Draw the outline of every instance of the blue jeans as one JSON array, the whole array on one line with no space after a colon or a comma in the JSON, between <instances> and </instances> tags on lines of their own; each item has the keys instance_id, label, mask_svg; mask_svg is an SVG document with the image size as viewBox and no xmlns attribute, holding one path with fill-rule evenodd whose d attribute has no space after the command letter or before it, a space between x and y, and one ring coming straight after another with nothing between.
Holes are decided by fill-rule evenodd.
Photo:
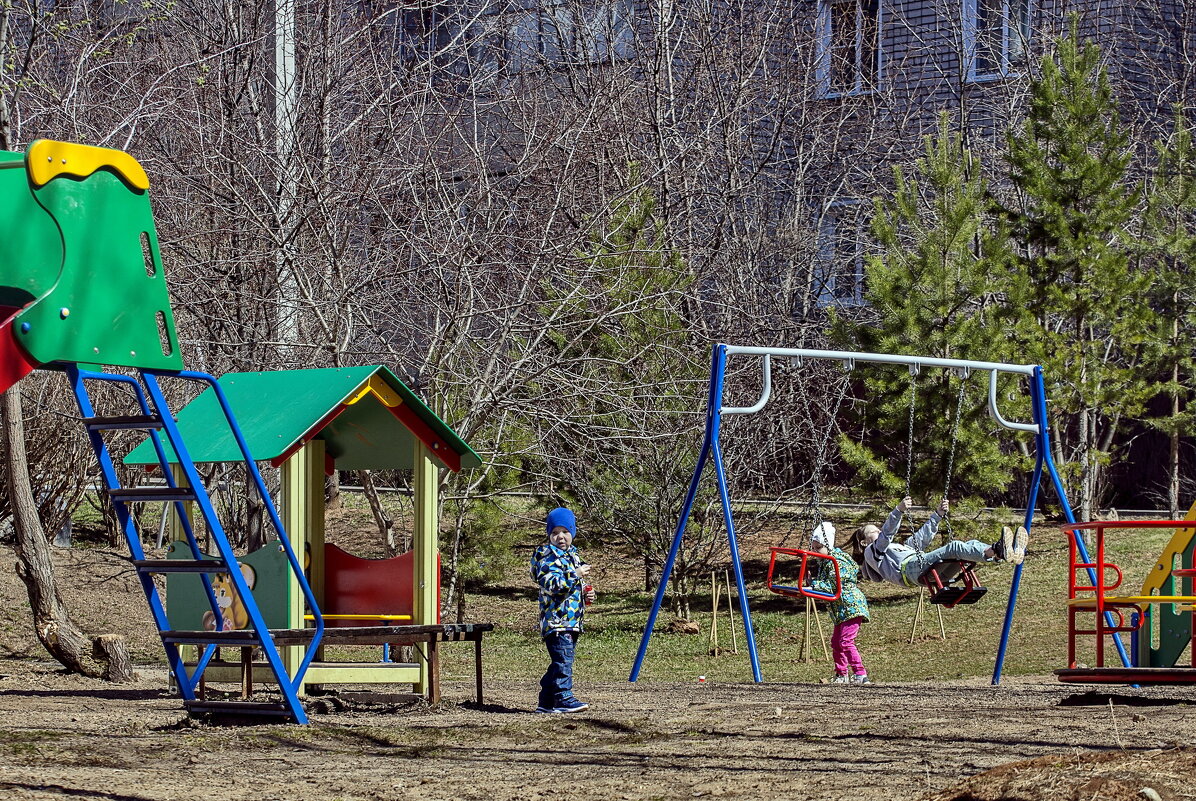
<instances>
[{"instance_id":1,"label":"blue jeans","mask_svg":"<svg viewBox=\"0 0 1196 801\"><path fill-rule=\"evenodd\" d=\"M572 676L576 642L579 635L577 631L556 631L545 635L544 639L551 661L550 665L541 680L538 707L555 708L573 697L572 686Z\"/></svg>"},{"instance_id":2,"label":"blue jeans","mask_svg":"<svg viewBox=\"0 0 1196 801\"><path fill-rule=\"evenodd\" d=\"M905 562L902 566L903 575L910 586L917 586L918 581L925 575L931 566L946 560L958 560L977 563L986 561L985 553L991 546L987 543L974 540L962 541L953 539L944 546L925 553L921 553Z\"/></svg>"}]
</instances>

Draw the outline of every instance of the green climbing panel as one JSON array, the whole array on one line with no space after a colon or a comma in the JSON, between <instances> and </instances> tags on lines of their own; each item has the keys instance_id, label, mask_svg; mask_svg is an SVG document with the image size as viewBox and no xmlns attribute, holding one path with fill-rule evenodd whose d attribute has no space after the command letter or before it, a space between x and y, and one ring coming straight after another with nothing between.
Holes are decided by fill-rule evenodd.
<instances>
[{"instance_id":1,"label":"green climbing panel","mask_svg":"<svg viewBox=\"0 0 1196 801\"><path fill-rule=\"evenodd\" d=\"M12 175L23 175L24 191L34 202L8 197L0 207L5 227L23 233L3 256L16 270L6 268L0 292L16 298L32 296L40 298L17 316L12 330L20 346L38 362L95 363L168 370L183 369L159 253L144 171L131 157L119 151L42 140L29 147L24 170L0 169L5 188L21 194ZM57 229L59 248L50 247L43 220L47 218Z\"/></svg>"},{"instance_id":2,"label":"green climbing panel","mask_svg":"<svg viewBox=\"0 0 1196 801\"><path fill-rule=\"evenodd\" d=\"M1144 667L1171 667L1177 665L1190 644L1192 631L1192 611L1177 611L1177 605L1171 604L1149 605L1146 610L1147 621L1141 630L1138 648L1139 664ZM1170 575L1163 583L1159 594L1191 594L1196 588L1196 578ZM1180 553L1172 557L1176 567L1193 564L1193 555L1196 550L1196 538L1192 538Z\"/></svg>"},{"instance_id":3,"label":"green climbing panel","mask_svg":"<svg viewBox=\"0 0 1196 801\"><path fill-rule=\"evenodd\" d=\"M61 238L51 217L35 200L29 186L23 154L0 150L0 232L0 306L20 308L41 297L51 289L58 279L62 262Z\"/></svg>"}]
</instances>

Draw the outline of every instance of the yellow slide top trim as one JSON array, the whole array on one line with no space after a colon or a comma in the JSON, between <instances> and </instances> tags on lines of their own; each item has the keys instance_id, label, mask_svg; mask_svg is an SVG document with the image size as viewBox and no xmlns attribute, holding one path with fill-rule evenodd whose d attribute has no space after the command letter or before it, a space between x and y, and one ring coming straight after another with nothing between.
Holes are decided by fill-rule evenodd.
<instances>
[{"instance_id":1,"label":"yellow slide top trim","mask_svg":"<svg viewBox=\"0 0 1196 801\"><path fill-rule=\"evenodd\" d=\"M1170 541L1163 551L1158 561L1147 576L1142 586L1142 595L1150 595L1161 590L1167 579L1171 577L1171 571L1175 556L1184 552L1196 534L1196 524L1193 528L1177 529ZM1196 503L1194 503L1187 513L1184 519L1196 521Z\"/></svg>"},{"instance_id":2,"label":"yellow slide top trim","mask_svg":"<svg viewBox=\"0 0 1196 801\"><path fill-rule=\"evenodd\" d=\"M328 620L365 620L410 621L413 616L406 614L332 614L322 613L321 618ZM316 616L308 614L303 616L305 620L314 620Z\"/></svg>"},{"instance_id":3,"label":"yellow slide top trim","mask_svg":"<svg viewBox=\"0 0 1196 801\"><path fill-rule=\"evenodd\" d=\"M29 177L35 187L40 188L59 175L67 175L84 179L103 167L111 168L132 188L144 191L149 189L149 178L137 160L123 151L50 140L38 140L31 145L27 154Z\"/></svg>"},{"instance_id":4,"label":"yellow slide top trim","mask_svg":"<svg viewBox=\"0 0 1196 801\"><path fill-rule=\"evenodd\" d=\"M372 395L381 403L388 408L395 408L403 403L402 399L394 389L383 379L377 375L373 375L344 401L344 405L349 406L354 405L365 397Z\"/></svg>"},{"instance_id":5,"label":"yellow slide top trim","mask_svg":"<svg viewBox=\"0 0 1196 801\"><path fill-rule=\"evenodd\" d=\"M1107 604L1132 604L1139 605L1156 603L1160 604L1179 603L1196 603L1196 596L1139 595L1141 596L1106 596L1103 601ZM1070 599L1067 606L1084 607L1096 607L1096 599L1089 597Z\"/></svg>"}]
</instances>

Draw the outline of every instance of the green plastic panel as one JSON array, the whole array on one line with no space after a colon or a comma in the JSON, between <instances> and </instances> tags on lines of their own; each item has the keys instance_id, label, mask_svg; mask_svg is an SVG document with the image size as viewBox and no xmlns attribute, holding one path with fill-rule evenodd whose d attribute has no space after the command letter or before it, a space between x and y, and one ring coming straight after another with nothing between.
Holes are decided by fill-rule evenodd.
<instances>
[{"instance_id":1,"label":"green plastic panel","mask_svg":"<svg viewBox=\"0 0 1196 801\"><path fill-rule=\"evenodd\" d=\"M287 628L288 591L292 583L289 562L280 542L276 540L238 559L238 564L250 566L252 578L249 586L269 628ZM189 631L214 630L210 604L199 574L167 573L167 617L172 629ZM247 618L226 574L212 574L213 586L219 599L228 599L231 603L221 611L229 623L220 622L215 628L247 628ZM193 559L190 549L185 542L177 541L168 546L167 559Z\"/></svg>"},{"instance_id":2,"label":"green plastic panel","mask_svg":"<svg viewBox=\"0 0 1196 801\"><path fill-rule=\"evenodd\" d=\"M32 193L60 230L61 266L56 282L40 301L18 315L14 331L19 342L38 362L85 362L177 371L183 368L147 192L135 190L109 170L99 170L83 180L62 174ZM143 248L143 236L152 262L152 275ZM13 171L0 169L0 178L7 179Z\"/></svg>"},{"instance_id":3,"label":"green plastic panel","mask_svg":"<svg viewBox=\"0 0 1196 801\"><path fill-rule=\"evenodd\" d=\"M1192 612L1185 611L1177 612L1173 604L1149 605L1146 613L1150 622L1140 631L1139 648L1139 664L1144 667L1175 667L1190 645L1192 633ZM1189 589L1196 590L1196 579L1175 577L1171 575L1164 584L1161 592L1168 594L1178 594ZM1196 551L1196 537L1187 545L1178 561L1180 565L1193 565L1193 556ZM1155 648L1151 640L1156 626L1159 638L1159 647ZM1186 589L1180 582L1192 582Z\"/></svg>"},{"instance_id":4,"label":"green plastic panel","mask_svg":"<svg viewBox=\"0 0 1196 801\"><path fill-rule=\"evenodd\" d=\"M334 459L336 469L410 469L415 440L411 431L372 394L347 407L341 408L373 376L380 377L435 434L460 456L462 467L478 467L482 462L475 452L389 370L382 366L232 373L219 379L255 461L274 460L308 439L319 438L325 442L325 452ZM194 462L235 462L243 459L214 394L210 388L178 412L177 420ZM158 463L151 444L147 439L125 458L125 464L141 465ZM168 457L176 459L167 442ZM326 418L339 411L330 422Z\"/></svg>"},{"instance_id":5,"label":"green plastic panel","mask_svg":"<svg viewBox=\"0 0 1196 801\"><path fill-rule=\"evenodd\" d=\"M0 306L22 307L47 293L56 283L62 267L62 244L60 235L51 217L36 201L28 182L23 154L0 150Z\"/></svg>"}]
</instances>

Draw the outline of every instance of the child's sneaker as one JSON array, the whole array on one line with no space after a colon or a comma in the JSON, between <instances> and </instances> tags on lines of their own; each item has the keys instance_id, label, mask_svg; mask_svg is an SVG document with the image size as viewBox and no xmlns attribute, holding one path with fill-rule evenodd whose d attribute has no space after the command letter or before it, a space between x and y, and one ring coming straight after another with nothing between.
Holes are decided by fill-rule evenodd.
<instances>
[{"instance_id":1,"label":"child's sneaker","mask_svg":"<svg viewBox=\"0 0 1196 801\"><path fill-rule=\"evenodd\" d=\"M535 709L535 713L548 714L558 714L562 712L562 710L556 708L550 707L539 706Z\"/></svg>"},{"instance_id":2,"label":"child's sneaker","mask_svg":"<svg viewBox=\"0 0 1196 801\"><path fill-rule=\"evenodd\" d=\"M570 698L560 703L553 711L560 713L574 713L583 711L588 709L589 705L580 701L575 698Z\"/></svg>"},{"instance_id":3,"label":"child's sneaker","mask_svg":"<svg viewBox=\"0 0 1196 801\"><path fill-rule=\"evenodd\" d=\"M1028 544L1028 532L1025 527L1019 526L1014 536L1013 548L1013 552L1015 559L1014 564L1021 564L1024 560Z\"/></svg>"},{"instance_id":4,"label":"child's sneaker","mask_svg":"<svg viewBox=\"0 0 1196 801\"><path fill-rule=\"evenodd\" d=\"M1004 561L1012 563L1016 556L1015 549L1015 536L1013 531L1008 527L1003 527L1001 538L991 546L994 552L994 559L998 561Z\"/></svg>"},{"instance_id":5,"label":"child's sneaker","mask_svg":"<svg viewBox=\"0 0 1196 801\"><path fill-rule=\"evenodd\" d=\"M830 683L835 684L847 684L851 681L849 676L845 674L834 674L830 680Z\"/></svg>"},{"instance_id":6,"label":"child's sneaker","mask_svg":"<svg viewBox=\"0 0 1196 801\"><path fill-rule=\"evenodd\" d=\"M850 683L858 685L873 685L867 674L855 674L851 676Z\"/></svg>"}]
</instances>

